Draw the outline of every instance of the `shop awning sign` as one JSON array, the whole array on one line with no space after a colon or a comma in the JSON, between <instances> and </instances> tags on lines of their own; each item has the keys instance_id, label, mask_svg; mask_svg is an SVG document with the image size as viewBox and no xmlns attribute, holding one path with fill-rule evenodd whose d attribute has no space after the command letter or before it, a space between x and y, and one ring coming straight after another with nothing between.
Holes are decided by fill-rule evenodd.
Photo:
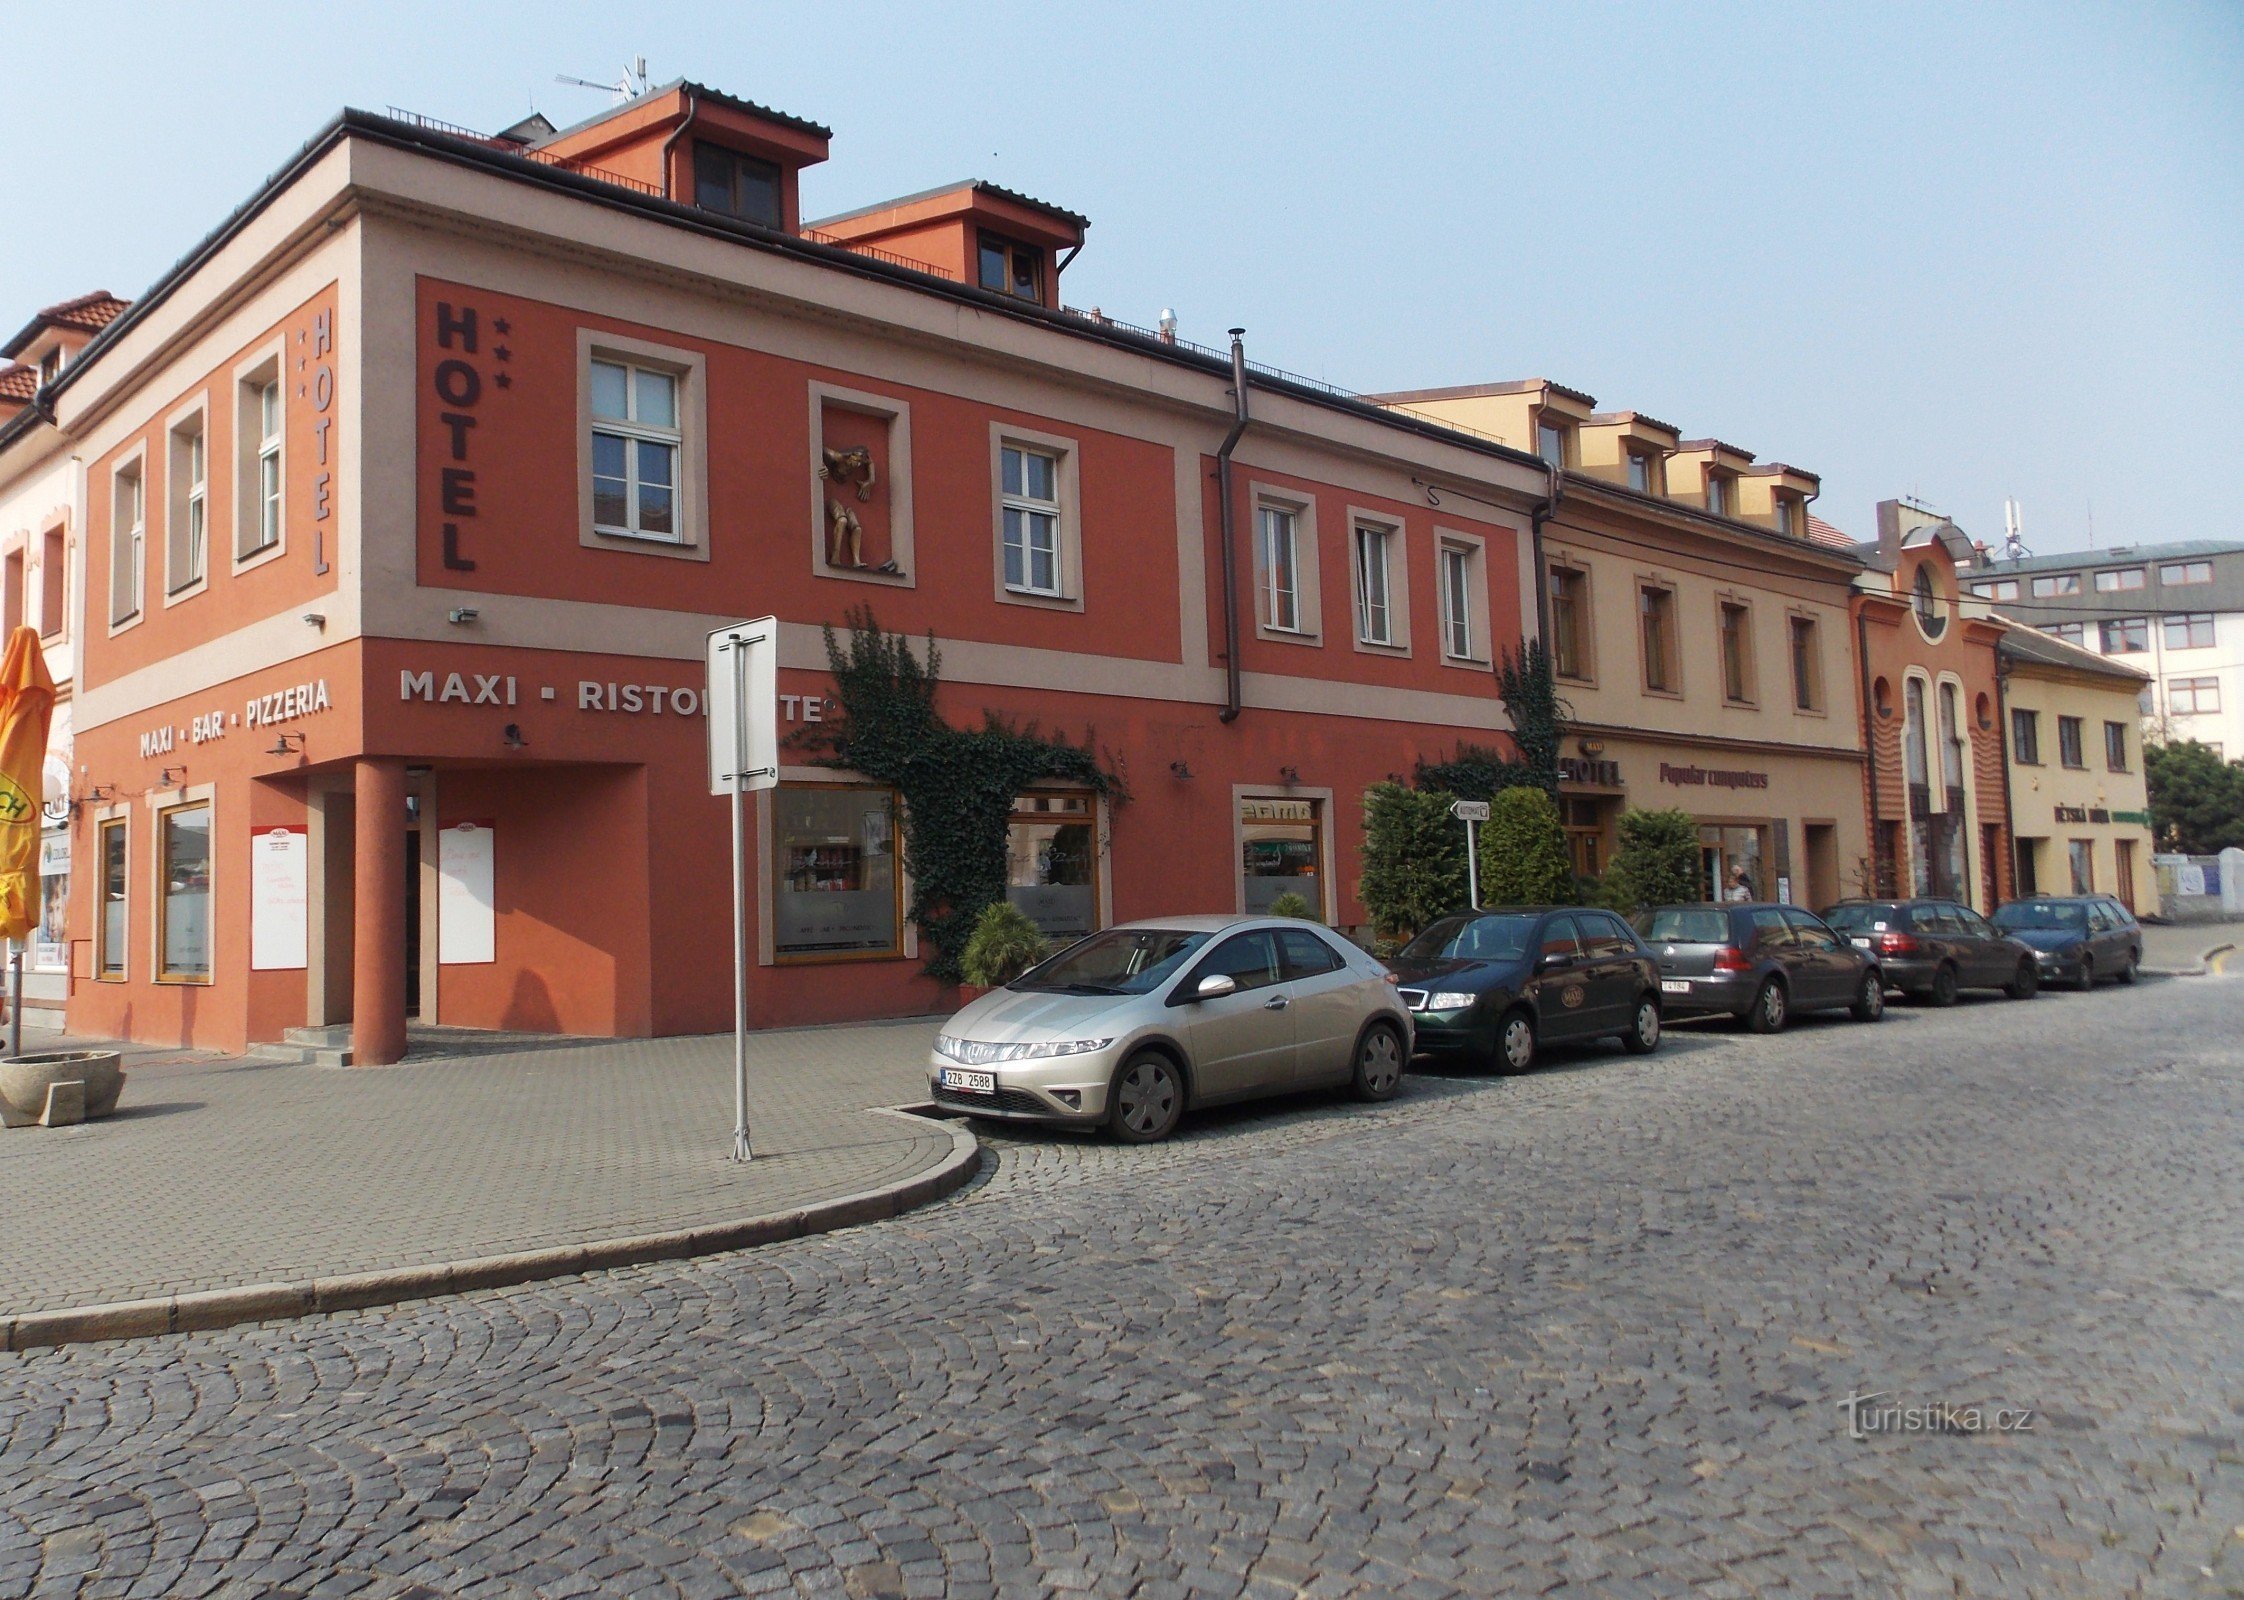
<instances>
[{"instance_id":1,"label":"shop awning sign","mask_svg":"<svg viewBox=\"0 0 2244 1600\"><path fill-rule=\"evenodd\" d=\"M746 793L775 787L778 781L777 619L770 616L714 630L707 637L707 718L712 795Z\"/></svg>"}]
</instances>

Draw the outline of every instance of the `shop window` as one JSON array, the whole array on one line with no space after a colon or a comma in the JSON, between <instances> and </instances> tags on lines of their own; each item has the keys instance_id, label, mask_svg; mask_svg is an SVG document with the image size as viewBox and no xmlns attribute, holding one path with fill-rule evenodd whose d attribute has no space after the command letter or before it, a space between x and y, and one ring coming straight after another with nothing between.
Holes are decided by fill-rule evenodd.
<instances>
[{"instance_id":1,"label":"shop window","mask_svg":"<svg viewBox=\"0 0 2244 1600\"><path fill-rule=\"evenodd\" d=\"M1042 273L1042 250L986 232L980 235L978 269L980 288L1039 303L1043 302Z\"/></svg>"},{"instance_id":2,"label":"shop window","mask_svg":"<svg viewBox=\"0 0 2244 1600\"><path fill-rule=\"evenodd\" d=\"M68 563L66 537L62 528L47 529L42 538L40 566L40 629L43 638L58 639L66 632L67 612L66 600Z\"/></svg>"},{"instance_id":3,"label":"shop window","mask_svg":"<svg viewBox=\"0 0 2244 1600\"><path fill-rule=\"evenodd\" d=\"M592 502L594 531L607 535L677 542L680 536L678 502L683 435L680 424L679 375L659 368L595 358L590 369Z\"/></svg>"},{"instance_id":4,"label":"shop window","mask_svg":"<svg viewBox=\"0 0 2244 1600\"><path fill-rule=\"evenodd\" d=\"M2083 750L2083 719L2076 716L2059 716L2057 720L2060 763L2066 768L2084 769L2086 765Z\"/></svg>"},{"instance_id":5,"label":"shop window","mask_svg":"<svg viewBox=\"0 0 2244 1600\"><path fill-rule=\"evenodd\" d=\"M897 798L893 789L855 786L784 785L773 792L773 952L780 961L900 954L900 883L894 846Z\"/></svg>"},{"instance_id":6,"label":"shop window","mask_svg":"<svg viewBox=\"0 0 2244 1600\"><path fill-rule=\"evenodd\" d=\"M2104 725L2107 765L2108 770L2115 772L2127 772L2129 768L2126 725L2122 722L2106 721Z\"/></svg>"},{"instance_id":7,"label":"shop window","mask_svg":"<svg viewBox=\"0 0 2244 1600\"><path fill-rule=\"evenodd\" d=\"M1061 943L1092 932L1102 925L1098 895L1095 797L1087 794L1028 794L1016 798L1009 821L1007 898L1049 938Z\"/></svg>"},{"instance_id":8,"label":"shop window","mask_svg":"<svg viewBox=\"0 0 2244 1600\"><path fill-rule=\"evenodd\" d=\"M38 970L63 972L69 969L68 911L71 876L72 834L68 824L43 829L40 839L40 920L32 935L31 964Z\"/></svg>"},{"instance_id":9,"label":"shop window","mask_svg":"<svg viewBox=\"0 0 2244 1600\"><path fill-rule=\"evenodd\" d=\"M782 227L780 170L775 164L707 143L696 142L694 149L695 204L700 208L772 228Z\"/></svg>"},{"instance_id":10,"label":"shop window","mask_svg":"<svg viewBox=\"0 0 2244 1600\"><path fill-rule=\"evenodd\" d=\"M97 856L100 890L99 921L96 934L97 977L107 981L121 981L127 976L129 915L128 824L122 817L98 824Z\"/></svg>"},{"instance_id":11,"label":"shop window","mask_svg":"<svg viewBox=\"0 0 2244 1600\"><path fill-rule=\"evenodd\" d=\"M1354 568L1358 642L1390 647L1396 643L1391 620L1391 559L1396 530L1373 524L1358 524L1354 531Z\"/></svg>"},{"instance_id":12,"label":"shop window","mask_svg":"<svg viewBox=\"0 0 2244 1600\"><path fill-rule=\"evenodd\" d=\"M1740 602L1722 602L1719 607L1719 638L1725 700L1733 704L1751 704L1755 699L1755 689L1750 607Z\"/></svg>"},{"instance_id":13,"label":"shop window","mask_svg":"<svg viewBox=\"0 0 2244 1600\"><path fill-rule=\"evenodd\" d=\"M1320 802L1306 799L1248 797L1238 802L1241 843L1241 909L1247 914L1265 914L1280 896L1290 891L1301 896L1321 916L1324 912Z\"/></svg>"},{"instance_id":14,"label":"shop window","mask_svg":"<svg viewBox=\"0 0 2244 1600\"><path fill-rule=\"evenodd\" d=\"M2215 643L2215 616L2210 613L2169 615L2163 619L2164 644L2167 649L2186 649L2211 648Z\"/></svg>"},{"instance_id":15,"label":"shop window","mask_svg":"<svg viewBox=\"0 0 2244 1600\"><path fill-rule=\"evenodd\" d=\"M238 379L236 393L236 495L235 560L245 561L278 549L283 537L284 443L284 407L279 358L275 353Z\"/></svg>"},{"instance_id":16,"label":"shop window","mask_svg":"<svg viewBox=\"0 0 2244 1600\"><path fill-rule=\"evenodd\" d=\"M1701 883L1708 901L1747 901L1772 899L1764 866L1764 829L1759 827L1703 825L1699 830L1701 858Z\"/></svg>"},{"instance_id":17,"label":"shop window","mask_svg":"<svg viewBox=\"0 0 2244 1600\"><path fill-rule=\"evenodd\" d=\"M2015 889L2017 897L2027 897L2039 894L2038 858L2043 839L2020 837L2015 842Z\"/></svg>"},{"instance_id":18,"label":"shop window","mask_svg":"<svg viewBox=\"0 0 2244 1600\"><path fill-rule=\"evenodd\" d=\"M1008 444L1001 449L1002 534L1004 582L1009 591L1056 598L1063 593L1059 488L1060 460L1053 454Z\"/></svg>"},{"instance_id":19,"label":"shop window","mask_svg":"<svg viewBox=\"0 0 2244 1600\"><path fill-rule=\"evenodd\" d=\"M211 808L208 801L167 808L160 814L158 862L159 886L157 971L160 981L178 983L207 983L211 981Z\"/></svg>"},{"instance_id":20,"label":"shop window","mask_svg":"<svg viewBox=\"0 0 2244 1600\"><path fill-rule=\"evenodd\" d=\"M1302 632L1302 614L1297 513L1287 508L1265 506L1258 508L1258 552L1265 626L1281 632Z\"/></svg>"},{"instance_id":21,"label":"shop window","mask_svg":"<svg viewBox=\"0 0 2244 1600\"><path fill-rule=\"evenodd\" d=\"M2105 654L2141 653L2149 650L2148 619L2143 617L2104 619L2098 623L2100 650Z\"/></svg>"},{"instance_id":22,"label":"shop window","mask_svg":"<svg viewBox=\"0 0 2244 1600\"><path fill-rule=\"evenodd\" d=\"M1578 568L1554 567L1549 574L1553 645L1553 671L1558 677L1587 682L1594 675L1590 642L1589 573Z\"/></svg>"},{"instance_id":23,"label":"shop window","mask_svg":"<svg viewBox=\"0 0 2244 1600\"><path fill-rule=\"evenodd\" d=\"M1803 711L1820 711L1825 708L1819 622L1813 617L1794 615L1788 619L1795 707Z\"/></svg>"},{"instance_id":24,"label":"shop window","mask_svg":"<svg viewBox=\"0 0 2244 1600\"><path fill-rule=\"evenodd\" d=\"M202 583L205 573L207 534L207 436L201 411L172 427L168 439L168 474L166 578L166 595L177 595Z\"/></svg>"},{"instance_id":25,"label":"shop window","mask_svg":"<svg viewBox=\"0 0 2244 1600\"><path fill-rule=\"evenodd\" d=\"M2068 850L2072 895L2084 895L2096 893L2094 885L2093 839L2073 839L2068 841Z\"/></svg>"},{"instance_id":26,"label":"shop window","mask_svg":"<svg viewBox=\"0 0 2244 1600\"><path fill-rule=\"evenodd\" d=\"M4 575L0 575L0 638L11 634L24 623L25 610L26 554L22 547L8 551L5 560Z\"/></svg>"},{"instance_id":27,"label":"shop window","mask_svg":"<svg viewBox=\"0 0 2244 1600\"><path fill-rule=\"evenodd\" d=\"M145 544L145 503L142 461L138 457L113 473L111 488L111 624L122 625L139 617L144 578Z\"/></svg>"},{"instance_id":28,"label":"shop window","mask_svg":"<svg viewBox=\"0 0 2244 1600\"><path fill-rule=\"evenodd\" d=\"M1439 544L1439 584L1443 623L1443 655L1449 661L1478 665L1488 659L1485 631L1485 583L1480 543L1445 537Z\"/></svg>"},{"instance_id":29,"label":"shop window","mask_svg":"<svg viewBox=\"0 0 2244 1600\"><path fill-rule=\"evenodd\" d=\"M2172 715L2190 715L2216 713L2221 709L2219 677L2211 676L2170 679L2168 687L2168 705Z\"/></svg>"},{"instance_id":30,"label":"shop window","mask_svg":"<svg viewBox=\"0 0 2244 1600\"><path fill-rule=\"evenodd\" d=\"M1654 585L1640 586L1640 631L1644 687L1651 692L1672 694L1681 692L1681 672L1675 623L1676 596L1673 589Z\"/></svg>"},{"instance_id":31,"label":"shop window","mask_svg":"<svg viewBox=\"0 0 2244 1600\"><path fill-rule=\"evenodd\" d=\"M2039 712L2022 708L2013 708L2011 712L2013 759L2020 764L2039 765L2041 761L2039 750Z\"/></svg>"}]
</instances>

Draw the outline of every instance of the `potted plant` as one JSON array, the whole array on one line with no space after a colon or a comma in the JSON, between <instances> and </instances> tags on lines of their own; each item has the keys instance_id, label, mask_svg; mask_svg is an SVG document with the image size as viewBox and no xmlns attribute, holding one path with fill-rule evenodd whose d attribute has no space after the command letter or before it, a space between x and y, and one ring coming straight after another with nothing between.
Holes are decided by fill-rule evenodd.
<instances>
[{"instance_id":1,"label":"potted plant","mask_svg":"<svg viewBox=\"0 0 2244 1600\"><path fill-rule=\"evenodd\" d=\"M983 908L960 958L968 999L1009 982L1044 958L1049 947L1043 934L1021 909L1002 899Z\"/></svg>"}]
</instances>

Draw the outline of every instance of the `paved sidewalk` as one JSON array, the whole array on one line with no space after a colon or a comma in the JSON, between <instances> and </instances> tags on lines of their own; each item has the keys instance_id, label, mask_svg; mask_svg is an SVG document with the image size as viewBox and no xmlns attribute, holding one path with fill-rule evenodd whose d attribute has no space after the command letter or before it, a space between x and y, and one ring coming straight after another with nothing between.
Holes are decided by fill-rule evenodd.
<instances>
[{"instance_id":1,"label":"paved sidewalk","mask_svg":"<svg viewBox=\"0 0 2244 1600\"><path fill-rule=\"evenodd\" d=\"M2224 946L2231 947L2244 938L2244 922L2199 922L2157 925L2143 924L2144 970L2180 974L2200 974L2206 969L2208 955Z\"/></svg>"},{"instance_id":2,"label":"paved sidewalk","mask_svg":"<svg viewBox=\"0 0 2244 1600\"><path fill-rule=\"evenodd\" d=\"M877 1109L925 1100L923 1065L937 1024L930 1020L757 1034L752 1042L750 1119L758 1158L744 1169L729 1161L733 1109L730 1035L547 1046L366 1069L323 1068L131 1048L119 1113L83 1127L0 1132L0 1181L8 1216L0 1235L0 1316L452 1262L772 1216L907 1181L953 1158L952 1126ZM26 1032L26 1049L54 1047L57 1036Z\"/></svg>"}]
</instances>

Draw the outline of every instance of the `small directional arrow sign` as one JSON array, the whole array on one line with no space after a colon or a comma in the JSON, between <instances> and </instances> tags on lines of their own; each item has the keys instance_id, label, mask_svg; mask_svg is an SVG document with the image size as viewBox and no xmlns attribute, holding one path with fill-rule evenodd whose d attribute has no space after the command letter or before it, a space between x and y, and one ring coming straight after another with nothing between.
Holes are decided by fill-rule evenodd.
<instances>
[{"instance_id":1,"label":"small directional arrow sign","mask_svg":"<svg viewBox=\"0 0 2244 1600\"><path fill-rule=\"evenodd\" d=\"M1460 821L1471 823L1487 823L1491 818L1491 803L1486 801L1456 800L1450 809L1453 816Z\"/></svg>"}]
</instances>

